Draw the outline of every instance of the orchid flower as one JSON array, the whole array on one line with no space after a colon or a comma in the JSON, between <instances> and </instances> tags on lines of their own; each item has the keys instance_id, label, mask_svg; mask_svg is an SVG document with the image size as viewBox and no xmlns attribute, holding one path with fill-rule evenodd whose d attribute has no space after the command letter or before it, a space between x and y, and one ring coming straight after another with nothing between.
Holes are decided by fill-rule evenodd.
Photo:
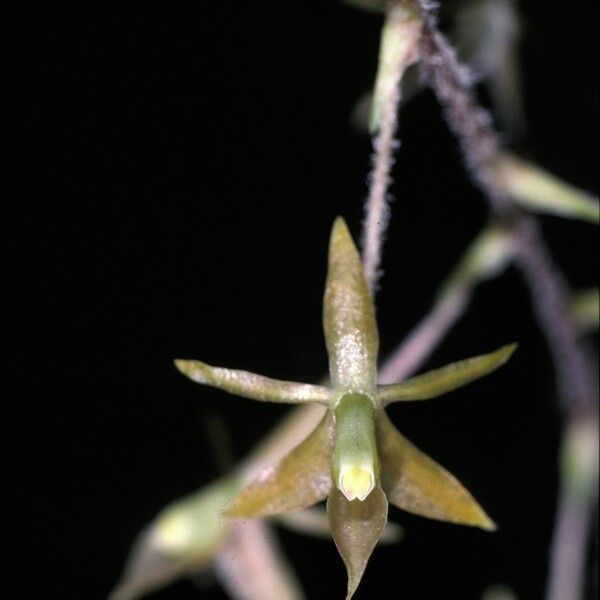
<instances>
[{"instance_id":1,"label":"orchid flower","mask_svg":"<svg viewBox=\"0 0 600 600\"><path fill-rule=\"evenodd\" d=\"M377 385L378 332L373 303L363 275L359 254L343 219L339 216L334 223L330 237L328 267L323 306L323 325L329 362L330 386L316 385L276 380L244 371L213 367L196 360L175 360L176 367L195 382L212 386L236 395L260 401L296 404L317 403L327 407L325 415L309 436L277 463L263 470L256 479L241 491L226 513L233 517L261 517L305 508L327 499L327 508L332 535L346 567L348 576L347 600L353 595L362 577L368 560L386 525L389 502L401 509L430 518L495 530L495 524L457 479L398 432L387 416L384 408L393 402L423 400L441 395L487 374L505 363L517 346L507 345L491 353L463 360L395 384Z\"/></svg>"}]
</instances>

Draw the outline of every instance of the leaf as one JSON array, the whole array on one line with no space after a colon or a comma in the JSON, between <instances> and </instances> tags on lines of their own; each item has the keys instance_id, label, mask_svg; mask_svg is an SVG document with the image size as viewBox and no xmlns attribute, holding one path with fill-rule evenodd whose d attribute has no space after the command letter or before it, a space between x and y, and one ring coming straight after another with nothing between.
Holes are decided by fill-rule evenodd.
<instances>
[{"instance_id":1,"label":"leaf","mask_svg":"<svg viewBox=\"0 0 600 600\"><path fill-rule=\"evenodd\" d=\"M424 400L436 397L469 383L488 374L505 363L516 349L517 344L510 344L490 353L455 362L438 369L430 371L397 384L377 386L377 398L382 402L384 406L396 401L407 401Z\"/></svg>"},{"instance_id":2,"label":"leaf","mask_svg":"<svg viewBox=\"0 0 600 600\"><path fill-rule=\"evenodd\" d=\"M314 431L299 445L282 459L278 464L265 468L255 481L242 490L233 504L226 512L227 516L244 517L255 517L272 515L282 512L306 508L326 498L331 488L331 461L333 446L333 416L329 410Z\"/></svg>"},{"instance_id":3,"label":"leaf","mask_svg":"<svg viewBox=\"0 0 600 600\"><path fill-rule=\"evenodd\" d=\"M327 507L333 538L340 554L346 566L348 579L347 600L352 597L360 582L369 559L386 526L388 509L388 501L379 483L364 501L356 500L350 501L334 487L327 501Z\"/></svg>"},{"instance_id":4,"label":"leaf","mask_svg":"<svg viewBox=\"0 0 600 600\"><path fill-rule=\"evenodd\" d=\"M404 510L424 517L466 525L477 526L489 531L497 529L495 525L471 495L453 475L421 451L397 431L385 413L381 413L377 422L378 445L382 464L382 485L390 503Z\"/></svg>"},{"instance_id":5,"label":"leaf","mask_svg":"<svg viewBox=\"0 0 600 600\"><path fill-rule=\"evenodd\" d=\"M329 361L330 374L332 385L336 388L370 391L374 388L376 380L376 365L378 349L378 334L373 304L363 275L360 257L343 219L339 216L334 222L330 239L328 269L323 306L323 325Z\"/></svg>"},{"instance_id":6,"label":"leaf","mask_svg":"<svg viewBox=\"0 0 600 600\"><path fill-rule=\"evenodd\" d=\"M173 362L179 371L197 383L211 386L242 397L267 402L292 403L318 402L327 405L332 392L327 388L322 386L284 381L269 378L245 371L214 367L200 361L177 359Z\"/></svg>"}]
</instances>

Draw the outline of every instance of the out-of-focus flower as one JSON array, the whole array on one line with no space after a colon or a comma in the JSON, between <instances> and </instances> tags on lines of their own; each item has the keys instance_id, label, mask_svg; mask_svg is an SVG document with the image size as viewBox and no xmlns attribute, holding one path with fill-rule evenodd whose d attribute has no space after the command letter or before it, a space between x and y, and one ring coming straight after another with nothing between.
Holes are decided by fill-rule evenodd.
<instances>
[{"instance_id":1,"label":"out-of-focus flower","mask_svg":"<svg viewBox=\"0 0 600 600\"><path fill-rule=\"evenodd\" d=\"M494 352L454 363L397 384L377 385L378 332L372 300L364 279L359 256L343 218L336 218L330 238L328 269L323 308L323 324L329 361L330 387L276 380L244 371L213 367L196 360L175 360L176 368L198 383L210 385L240 396L262 401L302 404L310 403L323 405L327 409L321 421L307 438L278 462L262 470L254 481L240 492L227 514L238 517L260 517L304 508L326 499L332 535L348 571L348 599L352 596L359 583L369 558L387 523L388 501L400 508L426 517L493 530L496 526L465 488L449 473L398 432L387 417L385 407L392 402L433 398L481 377L502 365L514 351L515 345L505 346Z\"/></svg>"},{"instance_id":2,"label":"out-of-focus flower","mask_svg":"<svg viewBox=\"0 0 600 600\"><path fill-rule=\"evenodd\" d=\"M599 327L600 317L600 292L598 288L588 288L590 289L580 290L573 293L569 305L569 313L580 334L597 331Z\"/></svg>"},{"instance_id":3,"label":"out-of-focus flower","mask_svg":"<svg viewBox=\"0 0 600 600\"><path fill-rule=\"evenodd\" d=\"M507 152L499 154L493 166L493 173L496 185L512 198L517 204L530 211L557 215L566 218L583 220L596 224L600 223L600 206L598 198L565 182L538 166Z\"/></svg>"}]
</instances>

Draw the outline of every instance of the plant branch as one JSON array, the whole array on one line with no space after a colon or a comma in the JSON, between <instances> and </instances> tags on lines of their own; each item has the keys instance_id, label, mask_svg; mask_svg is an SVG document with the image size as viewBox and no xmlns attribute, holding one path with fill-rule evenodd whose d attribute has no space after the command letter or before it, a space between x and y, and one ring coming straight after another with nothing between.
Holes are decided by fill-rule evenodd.
<instances>
[{"instance_id":1,"label":"plant branch","mask_svg":"<svg viewBox=\"0 0 600 600\"><path fill-rule=\"evenodd\" d=\"M458 62L455 50L439 30L429 2L418 0L422 10L423 30L421 53L421 71L424 78L433 89L444 111L448 125L459 141L467 167L476 184L482 189L491 205L492 209L502 213L512 213L512 204L506 194L495 185L492 170L493 163L497 159L501 145L497 135L493 129L491 115L477 103L473 90L473 77L469 69Z\"/></svg>"},{"instance_id":2,"label":"plant branch","mask_svg":"<svg viewBox=\"0 0 600 600\"><path fill-rule=\"evenodd\" d=\"M406 378L419 368L441 342L449 331L466 311L471 298L470 290L462 289L438 299L430 311L407 336L392 353L383 364L379 372L379 384L385 384L396 383Z\"/></svg>"},{"instance_id":3,"label":"plant branch","mask_svg":"<svg viewBox=\"0 0 600 600\"><path fill-rule=\"evenodd\" d=\"M380 274L381 253L384 235L389 219L389 202L391 198L387 192L392 180L390 173L394 163L393 152L400 144L395 138L397 123L397 113L396 108L400 100L400 90L397 85L393 94L384 105L381 117L379 133L373 142L374 151L372 171L369 176L369 193L366 201L362 243L363 247L363 260L365 279L372 295L374 296Z\"/></svg>"},{"instance_id":4,"label":"plant branch","mask_svg":"<svg viewBox=\"0 0 600 600\"><path fill-rule=\"evenodd\" d=\"M372 169L369 175L369 189L365 207L362 236L362 254L364 275L371 294L374 298L380 274L381 257L385 231L389 220L389 204L390 200L389 187L392 182L391 171L395 161L394 154L399 147L399 141L395 138L401 97L401 81L407 67L417 59L421 32L421 21L413 6L408 4L403 0L390 0L387 5L385 19L381 37L378 72L376 80L371 119L371 128L378 131L373 141Z\"/></svg>"},{"instance_id":5,"label":"plant branch","mask_svg":"<svg viewBox=\"0 0 600 600\"><path fill-rule=\"evenodd\" d=\"M490 116L478 103L473 92L472 79L466 69L458 63L455 52L438 29L431 5L427 0L417 0L421 10L424 25L421 52L422 73L431 86L444 110L448 124L459 140L467 166L474 181L484 193L491 208L503 219L513 223L518 238L515 260L531 293L533 309L546 340L553 360L559 394L567 415L567 430L582 416L597 426L597 392L592 382L592 372L586 356L577 339L574 325L568 315L567 306L568 289L561 274L553 262L539 232L535 219L523 216L505 192L496 185L493 174L493 168L500 158L501 143L491 124ZM571 600L582 596L584 563L590 510L589 496L583 501L575 503L569 501L568 475L563 469L561 475L559 506L552 547L548 592L550 600ZM565 589L560 582L566 580L570 582L568 595L560 591ZM593 448L596 466L598 461L598 449ZM572 529L575 524L580 531L576 532Z\"/></svg>"},{"instance_id":6,"label":"plant branch","mask_svg":"<svg viewBox=\"0 0 600 600\"><path fill-rule=\"evenodd\" d=\"M531 294L532 304L541 329L545 336L555 369L559 396L565 409L569 412L576 413L588 411L597 405L597 393L588 359L578 341L576 331L568 310L569 289L564 278L554 264L540 234L537 222L531 218L521 217L519 221L515 263L520 269Z\"/></svg>"}]
</instances>

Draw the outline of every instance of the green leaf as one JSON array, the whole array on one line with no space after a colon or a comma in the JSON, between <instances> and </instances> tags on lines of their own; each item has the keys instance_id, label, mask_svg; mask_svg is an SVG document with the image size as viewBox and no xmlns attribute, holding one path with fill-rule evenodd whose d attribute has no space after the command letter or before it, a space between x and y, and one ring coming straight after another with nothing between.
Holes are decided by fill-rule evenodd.
<instances>
[{"instance_id":1,"label":"green leaf","mask_svg":"<svg viewBox=\"0 0 600 600\"><path fill-rule=\"evenodd\" d=\"M356 500L350 501L337 489L333 488L327 502L327 507L333 538L340 554L346 566L348 579L347 600L351 598L359 584L369 559L386 526L388 509L388 501L379 483L364 501Z\"/></svg>"},{"instance_id":2,"label":"green leaf","mask_svg":"<svg viewBox=\"0 0 600 600\"><path fill-rule=\"evenodd\" d=\"M305 508L325 499L331 488L331 460L333 448L333 416L329 410L312 433L276 465L265 468L255 481L242 490L233 504L226 512L227 516L244 517L255 517L272 515L287 511Z\"/></svg>"},{"instance_id":3,"label":"green leaf","mask_svg":"<svg viewBox=\"0 0 600 600\"><path fill-rule=\"evenodd\" d=\"M517 344L511 344L502 347L496 351L449 364L439 369L433 370L397 384L378 386L377 397L385 406L393 402L404 401L424 400L436 397L460 387L486 375L504 364L509 358L516 348Z\"/></svg>"},{"instance_id":4,"label":"green leaf","mask_svg":"<svg viewBox=\"0 0 600 600\"><path fill-rule=\"evenodd\" d=\"M316 402L328 405L332 391L325 387L316 385L277 380L245 371L214 367L200 361L177 359L173 362L179 371L197 383L211 386L241 397L267 402L286 403L293 404L297 403Z\"/></svg>"},{"instance_id":5,"label":"green leaf","mask_svg":"<svg viewBox=\"0 0 600 600\"><path fill-rule=\"evenodd\" d=\"M382 411L377 422L378 444L382 466L382 485L390 503L404 510L424 517L466 525L476 526L486 530L495 530L496 526L476 501L457 479L436 462L421 451L397 431L386 415Z\"/></svg>"},{"instance_id":6,"label":"green leaf","mask_svg":"<svg viewBox=\"0 0 600 600\"><path fill-rule=\"evenodd\" d=\"M376 365L378 349L378 335L373 304L363 274L359 254L343 219L339 216L335 221L331 233L329 249L328 271L323 306L323 325L329 361L330 375L333 387L338 389L370 392L374 389L376 381Z\"/></svg>"}]
</instances>

